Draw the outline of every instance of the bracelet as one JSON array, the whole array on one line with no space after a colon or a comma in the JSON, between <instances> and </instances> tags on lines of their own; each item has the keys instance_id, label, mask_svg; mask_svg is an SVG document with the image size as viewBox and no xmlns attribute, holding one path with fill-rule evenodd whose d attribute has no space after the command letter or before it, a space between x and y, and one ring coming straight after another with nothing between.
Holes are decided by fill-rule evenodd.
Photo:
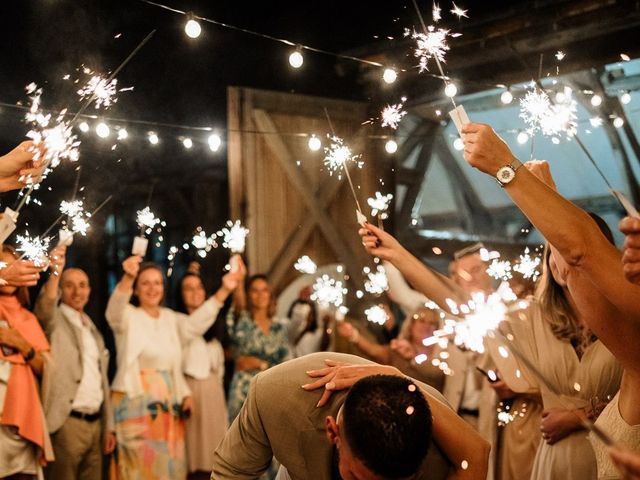
<instances>
[{"instance_id":1,"label":"bracelet","mask_svg":"<svg viewBox=\"0 0 640 480\"><path fill-rule=\"evenodd\" d=\"M25 361L28 363L29 362L35 357L36 353L33 347L30 347L30 348L26 355L23 356Z\"/></svg>"}]
</instances>

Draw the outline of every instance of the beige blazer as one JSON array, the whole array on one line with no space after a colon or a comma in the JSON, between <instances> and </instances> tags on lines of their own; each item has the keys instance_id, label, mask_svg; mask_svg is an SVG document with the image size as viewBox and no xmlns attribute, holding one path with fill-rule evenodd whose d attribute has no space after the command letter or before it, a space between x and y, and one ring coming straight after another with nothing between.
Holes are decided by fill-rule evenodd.
<instances>
[{"instance_id":1,"label":"beige blazer","mask_svg":"<svg viewBox=\"0 0 640 480\"><path fill-rule=\"evenodd\" d=\"M310 381L306 371L325 367L324 360L328 359L355 364L370 364L374 363L357 356L330 352L319 352L285 362L254 377L244 406L214 454L212 480L257 480L268 467L273 456L287 469L292 480L331 480L331 470L333 447L325 436L325 418L330 415L335 418L346 397L346 391L335 392L325 407L315 407L323 391L306 392L300 386ZM416 479L445 480L451 466L438 447L432 443L426 459ZM433 388L415 381L435 398L446 404L444 397Z\"/></svg>"}]
</instances>

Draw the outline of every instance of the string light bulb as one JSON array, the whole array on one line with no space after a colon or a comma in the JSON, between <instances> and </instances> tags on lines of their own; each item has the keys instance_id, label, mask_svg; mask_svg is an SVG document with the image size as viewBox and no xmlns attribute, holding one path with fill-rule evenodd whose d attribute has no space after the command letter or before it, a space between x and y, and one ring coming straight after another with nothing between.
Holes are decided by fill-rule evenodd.
<instances>
[{"instance_id":1,"label":"string light bulb","mask_svg":"<svg viewBox=\"0 0 640 480\"><path fill-rule=\"evenodd\" d=\"M383 75L383 79L387 84L391 84L395 82L397 78L397 72L392 68L385 68Z\"/></svg>"},{"instance_id":2,"label":"string light bulb","mask_svg":"<svg viewBox=\"0 0 640 480\"><path fill-rule=\"evenodd\" d=\"M199 23L192 14L188 14L187 17L188 19L185 25L185 32L189 37L194 39L199 37L201 33L201 27Z\"/></svg>"},{"instance_id":3,"label":"string light bulb","mask_svg":"<svg viewBox=\"0 0 640 480\"><path fill-rule=\"evenodd\" d=\"M154 132L149 132L148 136L148 140L152 145L156 145L159 143L159 139L158 135Z\"/></svg>"},{"instance_id":4,"label":"string light bulb","mask_svg":"<svg viewBox=\"0 0 640 480\"><path fill-rule=\"evenodd\" d=\"M187 149L191 149L193 146L193 142L191 138L187 137L185 138L184 138L182 142L184 147Z\"/></svg>"},{"instance_id":5,"label":"string light bulb","mask_svg":"<svg viewBox=\"0 0 640 480\"><path fill-rule=\"evenodd\" d=\"M594 94L591 98L590 102L592 106L597 107L601 105L602 103L602 98L600 95Z\"/></svg>"},{"instance_id":6,"label":"string light bulb","mask_svg":"<svg viewBox=\"0 0 640 480\"><path fill-rule=\"evenodd\" d=\"M320 139L314 134L309 138L308 143L308 148L312 151L317 151L321 148L322 144Z\"/></svg>"},{"instance_id":7,"label":"string light bulb","mask_svg":"<svg viewBox=\"0 0 640 480\"><path fill-rule=\"evenodd\" d=\"M83 121L83 122L80 123L78 127L79 127L80 131L84 133L88 132L90 128L88 124L88 123Z\"/></svg>"},{"instance_id":8,"label":"string light bulb","mask_svg":"<svg viewBox=\"0 0 640 480\"><path fill-rule=\"evenodd\" d=\"M447 83L447 84L444 90L445 95L450 98L454 97L457 93L457 86L453 83Z\"/></svg>"},{"instance_id":9,"label":"string light bulb","mask_svg":"<svg viewBox=\"0 0 640 480\"><path fill-rule=\"evenodd\" d=\"M528 142L529 138L529 136L527 132L522 131L518 133L517 138L517 142L521 145L525 144Z\"/></svg>"},{"instance_id":10,"label":"string light bulb","mask_svg":"<svg viewBox=\"0 0 640 480\"><path fill-rule=\"evenodd\" d=\"M631 95L629 92L624 92L621 96L620 98L620 102L625 105L629 104L631 101Z\"/></svg>"},{"instance_id":11,"label":"string light bulb","mask_svg":"<svg viewBox=\"0 0 640 480\"><path fill-rule=\"evenodd\" d=\"M613 120L613 124L615 128L621 128L624 124L625 123L623 119L623 118L616 116Z\"/></svg>"},{"instance_id":12,"label":"string light bulb","mask_svg":"<svg viewBox=\"0 0 640 480\"><path fill-rule=\"evenodd\" d=\"M118 131L118 137L117 135L118 140L124 140L128 138L128 131L124 128L120 128Z\"/></svg>"},{"instance_id":13,"label":"string light bulb","mask_svg":"<svg viewBox=\"0 0 640 480\"><path fill-rule=\"evenodd\" d=\"M211 151L216 152L218 151L220 147L222 142L221 137L217 134L214 133L209 136L207 142L208 140L208 145Z\"/></svg>"},{"instance_id":14,"label":"string light bulb","mask_svg":"<svg viewBox=\"0 0 640 480\"><path fill-rule=\"evenodd\" d=\"M503 104L510 104L513 100L513 95L510 90L505 90L501 95L500 99Z\"/></svg>"},{"instance_id":15,"label":"string light bulb","mask_svg":"<svg viewBox=\"0 0 640 480\"><path fill-rule=\"evenodd\" d=\"M397 142L395 140L391 139L387 141L385 145L385 149L387 153L392 154L396 152L398 148Z\"/></svg>"},{"instance_id":16,"label":"string light bulb","mask_svg":"<svg viewBox=\"0 0 640 480\"><path fill-rule=\"evenodd\" d=\"M101 122L96 125L95 131L99 138L106 138L110 135L110 130L108 126L103 122Z\"/></svg>"},{"instance_id":17,"label":"string light bulb","mask_svg":"<svg viewBox=\"0 0 640 480\"><path fill-rule=\"evenodd\" d=\"M458 151L462 151L464 148L464 143L462 139L458 137L454 140L453 145L454 149Z\"/></svg>"},{"instance_id":18,"label":"string light bulb","mask_svg":"<svg viewBox=\"0 0 640 480\"><path fill-rule=\"evenodd\" d=\"M292 67L297 69L301 67L302 66L304 62L304 58L301 52L301 48L298 48L292 52L289 56L289 63Z\"/></svg>"}]
</instances>

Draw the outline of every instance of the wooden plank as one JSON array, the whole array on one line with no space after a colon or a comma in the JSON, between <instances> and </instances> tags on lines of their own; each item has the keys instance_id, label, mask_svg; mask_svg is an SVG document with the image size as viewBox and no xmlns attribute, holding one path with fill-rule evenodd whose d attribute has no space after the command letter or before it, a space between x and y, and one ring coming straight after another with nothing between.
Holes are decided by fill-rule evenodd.
<instances>
[{"instance_id":1,"label":"wooden plank","mask_svg":"<svg viewBox=\"0 0 640 480\"><path fill-rule=\"evenodd\" d=\"M243 187L242 148L241 119L242 115L241 94L241 89L234 87L227 88L228 131L227 138L229 197L229 205L230 213L232 218L244 218L242 208L244 193Z\"/></svg>"}]
</instances>

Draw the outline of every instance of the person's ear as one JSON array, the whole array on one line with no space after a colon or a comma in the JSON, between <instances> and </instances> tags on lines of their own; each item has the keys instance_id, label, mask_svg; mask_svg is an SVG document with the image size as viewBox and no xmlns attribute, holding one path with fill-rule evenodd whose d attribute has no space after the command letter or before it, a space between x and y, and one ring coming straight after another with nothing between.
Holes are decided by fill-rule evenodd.
<instances>
[{"instance_id":1,"label":"person's ear","mask_svg":"<svg viewBox=\"0 0 640 480\"><path fill-rule=\"evenodd\" d=\"M325 420L325 432L330 443L333 444L337 444L339 439L339 427L335 419L331 416L327 416Z\"/></svg>"}]
</instances>

